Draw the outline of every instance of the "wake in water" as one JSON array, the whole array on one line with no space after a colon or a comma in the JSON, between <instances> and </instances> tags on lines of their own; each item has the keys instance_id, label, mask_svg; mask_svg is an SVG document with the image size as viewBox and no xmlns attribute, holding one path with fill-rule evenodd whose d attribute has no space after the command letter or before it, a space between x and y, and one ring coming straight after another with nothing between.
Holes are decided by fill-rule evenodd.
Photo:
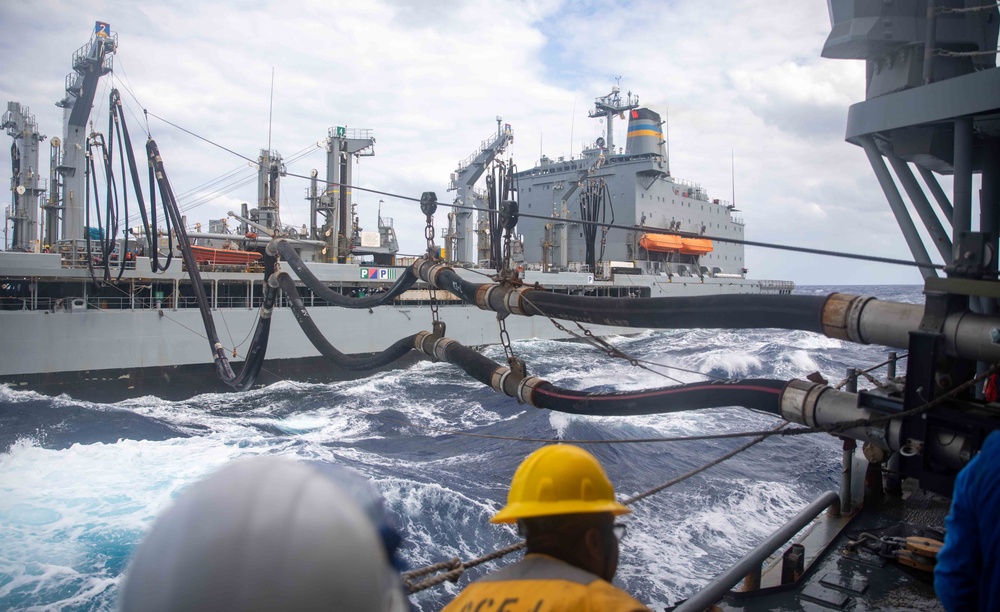
<instances>
[{"instance_id":1,"label":"wake in water","mask_svg":"<svg viewBox=\"0 0 1000 612\"><path fill-rule=\"evenodd\" d=\"M0 388L0 608L112 610L129 555L157 515L186 486L235 458L263 453L346 464L368 475L380 489L404 537L403 558L413 568L458 556L466 560L518 541L513 529L486 523L503 504L514 468L539 443L469 437L450 432L469 432L519 438L615 440L757 430L776 426L778 419L736 408L642 417L579 417L525 407L482 386L448 364L420 362L407 369L381 373L362 380L324 384L282 383L240 394L210 394L175 403L148 397L105 405ZM820 493L837 487L840 461L839 442L827 435L772 438L718 466L633 506L616 583L655 609L687 596L743 554ZM610 340L622 351L640 358L690 369L638 369L579 343L524 341L513 346L534 374L571 389L638 389L676 384L659 373L687 383L704 376L794 378L816 371L837 383L848 366L868 367L885 359L884 347L861 347L803 332L693 330L648 332ZM701 465L744 443L742 439L662 444L591 444L586 447L601 460L622 498L640 492ZM490 563L472 571L456 585L447 583L413 597L420 610L436 610L469 581L499 566ZM920 287L880 289L879 298L920 302ZM484 353L502 362L502 348L490 347Z\"/></svg>"}]
</instances>

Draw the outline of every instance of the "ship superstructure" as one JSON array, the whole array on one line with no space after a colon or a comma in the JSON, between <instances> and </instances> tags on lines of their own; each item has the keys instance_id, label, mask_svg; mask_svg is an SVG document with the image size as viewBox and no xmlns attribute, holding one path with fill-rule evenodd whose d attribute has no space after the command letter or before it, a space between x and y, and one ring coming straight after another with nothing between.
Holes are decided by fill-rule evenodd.
<instances>
[{"instance_id":1,"label":"ship superstructure","mask_svg":"<svg viewBox=\"0 0 1000 612\"><path fill-rule=\"evenodd\" d=\"M602 276L609 276L612 262L625 262L644 273L658 275L743 277L747 273L743 245L709 240L703 236L744 239L744 222L731 202L710 198L702 185L673 178L665 145L663 122L656 111L640 106L638 96L629 92L623 96L616 85L608 95L597 98L589 117L600 119L606 127L606 135L597 139L577 157L552 159L543 156L532 169L519 172L516 176L521 212L553 217L549 220L522 219L517 228L523 237L524 258L529 266L545 270L591 271ZM629 118L625 144L615 141L614 118L621 116ZM634 229L598 229L580 223L581 219L627 225Z\"/></svg>"}]
</instances>

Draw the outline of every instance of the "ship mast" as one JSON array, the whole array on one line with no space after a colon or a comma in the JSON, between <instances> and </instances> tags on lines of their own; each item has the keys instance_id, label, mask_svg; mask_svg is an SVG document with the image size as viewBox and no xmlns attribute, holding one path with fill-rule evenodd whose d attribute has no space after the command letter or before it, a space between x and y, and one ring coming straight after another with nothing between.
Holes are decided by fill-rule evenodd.
<instances>
[{"instance_id":1,"label":"ship mast","mask_svg":"<svg viewBox=\"0 0 1000 612\"><path fill-rule=\"evenodd\" d=\"M621 98L619 85L614 85L610 94L595 99L595 108L588 113L589 118L604 118L606 123L606 145L611 154L614 155L613 123L613 119L616 115L620 115L626 111L638 108L639 104L638 96L631 92L627 92L626 99Z\"/></svg>"}]
</instances>

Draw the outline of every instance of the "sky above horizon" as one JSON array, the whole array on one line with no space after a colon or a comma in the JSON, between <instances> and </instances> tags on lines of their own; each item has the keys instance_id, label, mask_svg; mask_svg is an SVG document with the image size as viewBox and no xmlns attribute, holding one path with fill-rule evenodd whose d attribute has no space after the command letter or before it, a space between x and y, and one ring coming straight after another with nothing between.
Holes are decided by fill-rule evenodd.
<instances>
[{"instance_id":1,"label":"sky above horizon","mask_svg":"<svg viewBox=\"0 0 1000 612\"><path fill-rule=\"evenodd\" d=\"M0 5L0 51L6 62L0 76L0 100L28 105L43 135L61 137L63 88L73 52L87 42L96 20L109 22L119 41L113 78L103 78L91 117L100 130L106 130L108 91L121 88L135 142L143 137L142 108L254 160L268 144L283 155L289 172L306 176L315 167L323 177L326 159L319 144L333 125L375 130L375 156L361 158L354 184L410 197L434 190L440 202L450 202L449 173L495 131L497 115L512 126L515 141L509 151L520 168L533 167L541 152L551 157L574 155L601 134L604 126L586 116L596 97L607 94L620 77L620 89L637 93L641 103L666 116L672 176L703 185L711 198L735 199L749 240L912 260L862 149L843 141L848 106L864 99L864 63L822 59L820 53L831 24L823 0L735 1L714 4L690 0L609 2L556 0L475 2L459 0L286 1L133 3L122 0L62 1L7 0ZM148 129L158 143L171 180L191 223L218 219L256 197L255 170L248 162L151 117ZM751 278L792 280L803 285L921 283L920 274L913 268L747 247L746 256ZM393 217L403 253L423 250L422 214L413 202L354 191L362 226L373 230L380 198L383 216ZM282 221L298 226L308 222L307 180L286 176L282 181ZM9 147L0 147L0 167L10 168ZM272 125L268 125L272 68L274 77ZM435 225L445 226L444 209L439 209ZM41 167L47 168L48 146L43 146Z\"/></svg>"}]
</instances>

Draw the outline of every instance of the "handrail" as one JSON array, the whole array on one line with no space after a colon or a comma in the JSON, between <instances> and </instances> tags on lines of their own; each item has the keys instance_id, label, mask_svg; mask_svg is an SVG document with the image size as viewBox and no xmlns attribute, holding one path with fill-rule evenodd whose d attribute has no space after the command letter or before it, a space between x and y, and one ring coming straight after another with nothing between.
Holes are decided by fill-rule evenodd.
<instances>
[{"instance_id":1,"label":"handrail","mask_svg":"<svg viewBox=\"0 0 1000 612\"><path fill-rule=\"evenodd\" d=\"M718 601L737 583L757 568L781 546L818 516L824 510L830 508L835 504L839 505L839 495L832 491L827 491L818 497L806 507L722 574L710 582L698 592L675 608L673 612L699 612L708 608Z\"/></svg>"}]
</instances>

